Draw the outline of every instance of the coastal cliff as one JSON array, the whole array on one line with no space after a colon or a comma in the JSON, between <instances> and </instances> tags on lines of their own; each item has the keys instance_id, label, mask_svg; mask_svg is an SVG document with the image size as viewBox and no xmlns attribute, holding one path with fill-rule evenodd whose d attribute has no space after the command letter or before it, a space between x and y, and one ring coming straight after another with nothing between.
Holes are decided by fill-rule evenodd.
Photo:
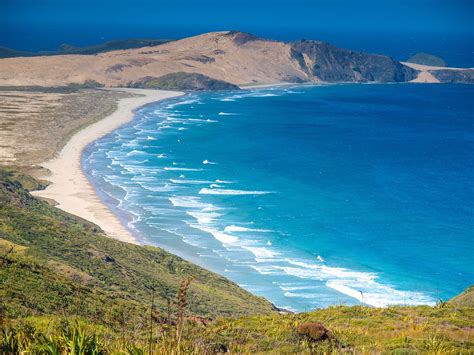
<instances>
[{"instance_id":1,"label":"coastal cliff","mask_svg":"<svg viewBox=\"0 0 474 355\"><path fill-rule=\"evenodd\" d=\"M324 42L303 40L288 43L264 39L246 33L235 31L214 32L148 47L122 49L102 52L92 55L56 55L33 57L20 57L0 59L0 86L36 85L41 86L61 86L73 84L95 83L99 86L114 87L124 87L142 84L152 78L152 82L163 81L158 87L162 88L170 86L176 90L197 90L261 84L270 84L286 82L408 82L416 79L419 73L417 69L403 64L387 56L353 51L339 48ZM441 81L430 76L432 82L472 82L464 73L461 76L456 69L440 73ZM184 80L183 74L192 75Z\"/></svg>"},{"instance_id":2,"label":"coastal cliff","mask_svg":"<svg viewBox=\"0 0 474 355\"><path fill-rule=\"evenodd\" d=\"M292 42L291 46L293 50L293 57L297 58L302 68L308 75L311 79L327 82L404 82L412 80L417 76L416 70L405 66L391 58L386 56L357 52L339 48L325 42L301 40L302 41Z\"/></svg>"}]
</instances>

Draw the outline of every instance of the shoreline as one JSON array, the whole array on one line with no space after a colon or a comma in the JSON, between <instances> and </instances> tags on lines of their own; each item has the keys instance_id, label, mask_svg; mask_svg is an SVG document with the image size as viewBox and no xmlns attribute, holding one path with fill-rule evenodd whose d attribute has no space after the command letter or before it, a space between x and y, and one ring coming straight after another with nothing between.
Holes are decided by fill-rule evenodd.
<instances>
[{"instance_id":1,"label":"shoreline","mask_svg":"<svg viewBox=\"0 0 474 355\"><path fill-rule=\"evenodd\" d=\"M182 248L182 246L188 244L185 240L179 241L180 242L174 241L170 248L170 244L151 240L145 242L140 237L140 231L136 230L135 233L132 229L132 232L142 243L159 247L192 263L199 265L204 268L212 271L224 277L229 278L246 289L253 294L270 299L273 304L278 308L285 309L289 309L294 312L302 312L302 308L292 308L285 303L281 303L273 299L267 294L261 294L253 290L249 289L241 282L240 282L231 276L226 274L225 269L219 270L219 268L214 265L207 260L204 263L199 254L195 255L192 249L196 244L189 244L190 249ZM353 302L359 302L363 304L368 304L372 306L380 306L380 303L369 303L370 300L364 299L364 295L347 287L326 286L353 300ZM109 207L120 219L120 216L114 208L115 203L105 200L105 202ZM249 88L255 90L276 87L276 86L269 85L264 87L255 87ZM307 86L309 85L285 84L285 86ZM330 267L326 270L333 269L337 273L337 267ZM98 188L96 193L100 196L104 196L100 194L100 188ZM84 169L85 173L87 174L87 169ZM318 85L318 83L309 86ZM94 179L91 180L93 184ZM311 260L309 257L307 260ZM181 243L181 248L179 246Z\"/></svg>"},{"instance_id":2,"label":"shoreline","mask_svg":"<svg viewBox=\"0 0 474 355\"><path fill-rule=\"evenodd\" d=\"M133 89L107 89L142 95L137 97L125 98L118 101L117 108L114 112L98 121L84 128L72 136L56 157L38 164L50 171L48 175L41 177L50 182L46 189L31 192L34 196L55 200L57 208L77 216L98 225L109 237L125 242L140 244L137 240L109 207L100 199L94 187L87 178L82 166L82 153L87 146L96 140L112 132L121 126L133 120L135 110L150 103L185 95L181 92L157 90Z\"/></svg>"}]
</instances>

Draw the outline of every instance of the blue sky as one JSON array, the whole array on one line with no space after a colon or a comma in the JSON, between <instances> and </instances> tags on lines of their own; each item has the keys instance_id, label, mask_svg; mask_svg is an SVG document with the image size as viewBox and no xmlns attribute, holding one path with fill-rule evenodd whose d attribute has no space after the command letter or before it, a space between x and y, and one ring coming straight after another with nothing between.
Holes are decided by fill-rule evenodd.
<instances>
[{"instance_id":1,"label":"blue sky","mask_svg":"<svg viewBox=\"0 0 474 355\"><path fill-rule=\"evenodd\" d=\"M340 30L361 28L379 30L410 30L430 32L465 32L472 28L473 0L360 0L356 1L344 0L167 0L93 0L1 0L1 22L10 26L25 26L43 24L71 27L75 25L123 25L127 26L131 25L147 27L154 25L176 27L182 25L186 27L192 26L205 28L209 30L234 27L255 28L273 27L277 24L288 28L335 29Z\"/></svg>"},{"instance_id":2,"label":"blue sky","mask_svg":"<svg viewBox=\"0 0 474 355\"><path fill-rule=\"evenodd\" d=\"M344 0L156 0L0 0L0 45L23 49L53 49L62 43L81 45L96 43L106 40L121 38L177 38L215 30L237 29L276 39L285 40L304 38L329 40L346 46L351 44L351 36L358 37L361 32L372 41L376 41L379 36L383 42L391 34L397 34L408 40L431 36L472 36L472 23L474 0L360 0L356 1ZM354 46L365 50L366 45L359 46L356 39Z\"/></svg>"}]
</instances>

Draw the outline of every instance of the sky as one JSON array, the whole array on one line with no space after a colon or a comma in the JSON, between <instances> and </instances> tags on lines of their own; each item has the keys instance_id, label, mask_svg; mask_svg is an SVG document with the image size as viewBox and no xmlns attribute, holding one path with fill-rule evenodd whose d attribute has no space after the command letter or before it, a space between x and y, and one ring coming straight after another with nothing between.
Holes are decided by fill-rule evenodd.
<instances>
[{"instance_id":1,"label":"sky","mask_svg":"<svg viewBox=\"0 0 474 355\"><path fill-rule=\"evenodd\" d=\"M467 37L472 40L473 28L474 0L262 0L58 0L0 0L0 45L25 50L56 49L60 44L87 45L113 39L138 38L179 38L215 30L240 30L279 40L290 40L303 38L328 40L340 45L363 49L380 37L381 43L394 34L405 40L412 41L428 38L445 40L453 38L465 42Z\"/></svg>"}]
</instances>

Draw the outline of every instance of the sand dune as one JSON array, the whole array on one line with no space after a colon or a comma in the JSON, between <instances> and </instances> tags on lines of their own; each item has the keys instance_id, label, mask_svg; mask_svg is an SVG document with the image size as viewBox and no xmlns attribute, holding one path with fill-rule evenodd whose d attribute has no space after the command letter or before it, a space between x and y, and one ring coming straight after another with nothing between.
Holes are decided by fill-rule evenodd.
<instances>
[{"instance_id":1,"label":"sand dune","mask_svg":"<svg viewBox=\"0 0 474 355\"><path fill-rule=\"evenodd\" d=\"M124 86L133 81L148 76L156 77L175 72L195 72L238 85L257 83L268 83L288 81L289 76L307 80L308 76L291 57L291 47L287 43L256 39L243 43L235 40L236 36L225 32L214 32L153 47L146 47L137 49L113 51L96 55L64 55L54 56L9 58L0 60L0 85L41 85L46 86L82 83L88 80L94 80L109 87Z\"/></svg>"}]
</instances>

